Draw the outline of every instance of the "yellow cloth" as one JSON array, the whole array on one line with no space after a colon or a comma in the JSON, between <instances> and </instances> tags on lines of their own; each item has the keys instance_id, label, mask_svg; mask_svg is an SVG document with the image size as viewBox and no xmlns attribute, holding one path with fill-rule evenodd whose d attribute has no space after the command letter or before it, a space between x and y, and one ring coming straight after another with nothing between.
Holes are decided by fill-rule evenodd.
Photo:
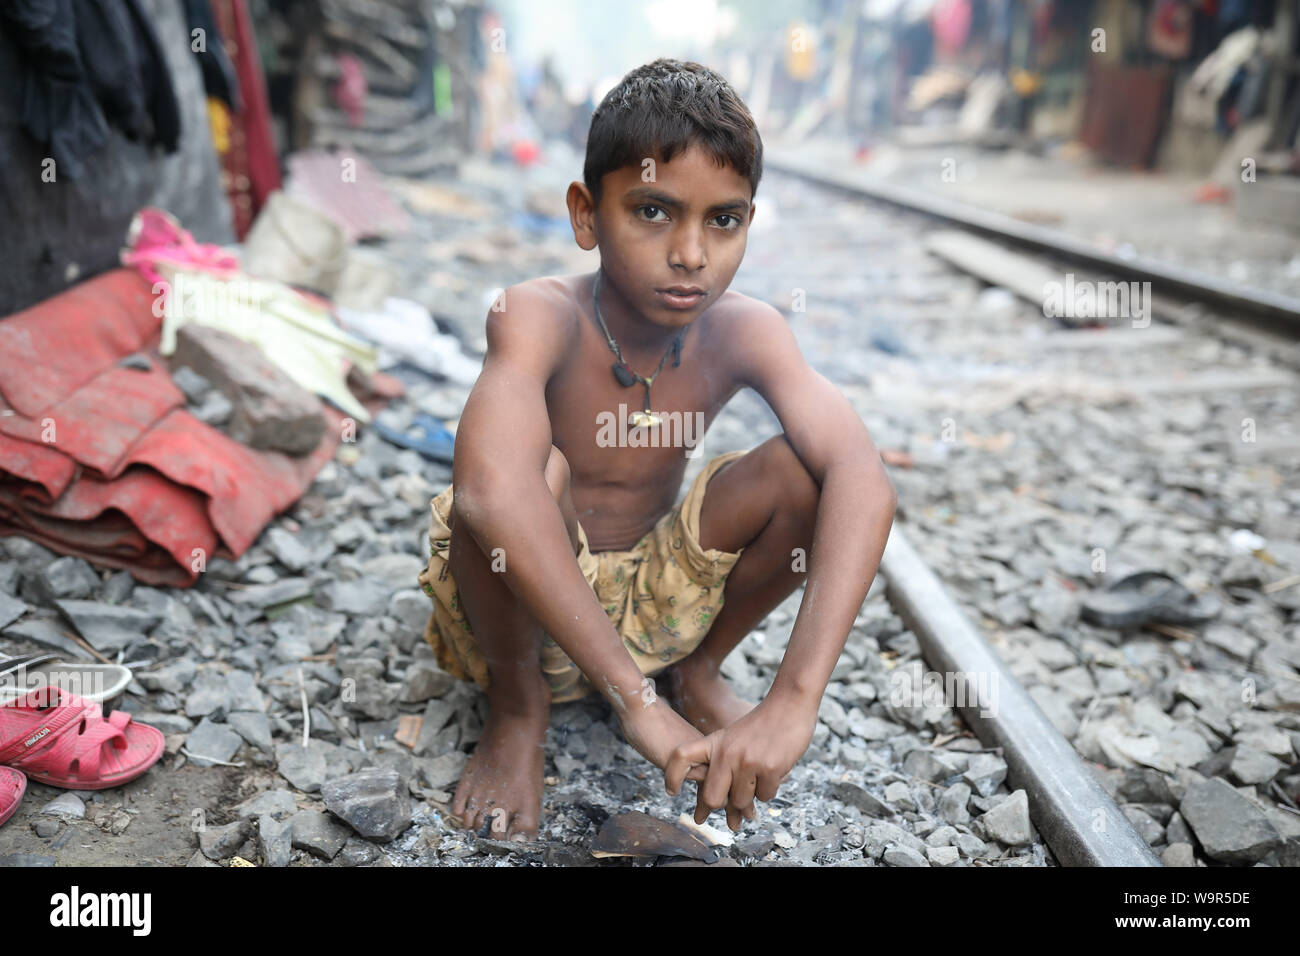
<instances>
[{"instance_id":1,"label":"yellow cloth","mask_svg":"<svg viewBox=\"0 0 1300 956\"><path fill-rule=\"evenodd\" d=\"M376 372L379 357L375 347L342 331L333 322L327 307L316 305L284 283L242 275L228 280L205 273L180 270L171 263L159 261L157 268L171 288L166 296L160 350L167 357L175 351L177 330L188 321L219 328L256 346L302 388L326 398L360 423L369 423L371 415L345 384L349 363L355 363L365 374Z\"/></svg>"},{"instance_id":2,"label":"yellow cloth","mask_svg":"<svg viewBox=\"0 0 1300 956\"><path fill-rule=\"evenodd\" d=\"M224 154L230 149L230 130L232 125L230 112L223 102L213 97L207 97L207 104L208 117L214 148L218 154Z\"/></svg>"},{"instance_id":3,"label":"yellow cloth","mask_svg":"<svg viewBox=\"0 0 1300 956\"><path fill-rule=\"evenodd\" d=\"M692 653L704 638L724 601L723 584L741 554L700 547L699 523L707 482L722 466L747 452L732 451L713 458L694 480L682 502L667 513L632 550L591 553L585 531L579 523L577 562L643 675L653 675ZM450 485L431 502L430 559L418 578L421 587L435 602L425 635L441 668L460 679L471 679L485 691L489 685L488 667L461 608L458 591L448 566L450 531L447 523L454 487ZM542 668L550 685L552 703L578 700L592 691L592 684L548 634L543 634Z\"/></svg>"}]
</instances>

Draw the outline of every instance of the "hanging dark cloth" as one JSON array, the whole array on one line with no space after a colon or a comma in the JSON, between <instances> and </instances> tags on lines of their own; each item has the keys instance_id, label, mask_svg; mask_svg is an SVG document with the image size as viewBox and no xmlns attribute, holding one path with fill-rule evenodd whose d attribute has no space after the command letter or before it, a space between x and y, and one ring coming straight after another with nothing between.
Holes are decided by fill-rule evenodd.
<instances>
[{"instance_id":1,"label":"hanging dark cloth","mask_svg":"<svg viewBox=\"0 0 1300 956\"><path fill-rule=\"evenodd\" d=\"M175 151L180 141L180 111L158 40L136 0L6 0L0 12L24 56L20 97L23 124L29 135L49 149L59 174L73 180L84 173L83 160L104 145L110 122L129 138Z\"/></svg>"},{"instance_id":2,"label":"hanging dark cloth","mask_svg":"<svg viewBox=\"0 0 1300 956\"><path fill-rule=\"evenodd\" d=\"M222 43L221 34L212 10L210 0L184 0L185 17L191 38L191 49L199 63L202 72L205 92L208 96L221 100L234 113L240 112L242 108L239 86L235 68ZM202 30L203 49L194 49L194 30Z\"/></svg>"}]
</instances>

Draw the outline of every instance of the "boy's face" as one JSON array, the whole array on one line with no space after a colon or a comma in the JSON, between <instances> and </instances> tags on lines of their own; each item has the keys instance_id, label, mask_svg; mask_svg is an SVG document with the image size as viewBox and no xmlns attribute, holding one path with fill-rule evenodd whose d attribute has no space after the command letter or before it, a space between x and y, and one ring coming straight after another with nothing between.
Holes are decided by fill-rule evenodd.
<instances>
[{"instance_id":1,"label":"boy's face","mask_svg":"<svg viewBox=\"0 0 1300 956\"><path fill-rule=\"evenodd\" d=\"M593 211L590 207L590 195L580 182L572 185L569 198L576 239L585 250L599 245L603 269L635 316L666 331L688 325L726 291L744 256L748 228L754 213L749 180L729 165L720 167L708 153L694 144L668 162L656 162L653 167L628 166L608 173L603 177L601 202ZM684 294L687 289L702 290L697 294Z\"/></svg>"}]
</instances>

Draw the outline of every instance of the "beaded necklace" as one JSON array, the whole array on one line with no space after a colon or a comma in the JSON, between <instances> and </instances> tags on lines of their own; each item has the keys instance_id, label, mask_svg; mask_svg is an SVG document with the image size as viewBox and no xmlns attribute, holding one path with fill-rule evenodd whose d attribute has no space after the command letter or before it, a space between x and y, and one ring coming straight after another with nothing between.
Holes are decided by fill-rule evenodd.
<instances>
[{"instance_id":1,"label":"beaded necklace","mask_svg":"<svg viewBox=\"0 0 1300 956\"><path fill-rule=\"evenodd\" d=\"M654 373L648 377L639 376L626 363L617 344L609 332L601 314L598 299L598 292L601 270L598 270L593 285L593 299L596 317L611 350L618 360L612 365L614 376L622 387L630 387L640 381L645 387L644 411L633 412L629 418L629 424L635 427L655 427L661 424L661 418L651 412L650 388L654 380L662 369L670 353L674 355L673 367L678 367L680 363L682 341L686 328L680 330L661 359Z\"/></svg>"}]
</instances>

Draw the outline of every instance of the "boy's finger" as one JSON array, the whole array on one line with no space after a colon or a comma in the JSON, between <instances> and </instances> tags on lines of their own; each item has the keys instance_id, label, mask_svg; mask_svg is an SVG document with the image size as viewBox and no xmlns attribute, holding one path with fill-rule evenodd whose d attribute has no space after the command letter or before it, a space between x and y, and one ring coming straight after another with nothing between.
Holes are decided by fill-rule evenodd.
<instances>
[{"instance_id":1,"label":"boy's finger","mask_svg":"<svg viewBox=\"0 0 1300 956\"><path fill-rule=\"evenodd\" d=\"M733 806L726 807L726 815L728 826L733 832L741 830L742 824L742 817L740 812Z\"/></svg>"},{"instance_id":2,"label":"boy's finger","mask_svg":"<svg viewBox=\"0 0 1300 956\"><path fill-rule=\"evenodd\" d=\"M768 802L775 798L783 778L779 778L774 775L766 775L758 778L755 790L755 796L760 800L764 802Z\"/></svg>"},{"instance_id":3,"label":"boy's finger","mask_svg":"<svg viewBox=\"0 0 1300 956\"><path fill-rule=\"evenodd\" d=\"M695 823L703 823L711 811L725 806L727 794L731 788L732 776L731 769L724 763L710 763L708 776L699 790L695 819Z\"/></svg>"},{"instance_id":4,"label":"boy's finger","mask_svg":"<svg viewBox=\"0 0 1300 956\"><path fill-rule=\"evenodd\" d=\"M734 779L729 798L730 805L738 810L752 805L755 794L756 774L739 774Z\"/></svg>"},{"instance_id":5,"label":"boy's finger","mask_svg":"<svg viewBox=\"0 0 1300 956\"><path fill-rule=\"evenodd\" d=\"M708 757L708 746L703 737L697 741L677 747L670 756L665 769L665 786L668 793L674 796L679 793L683 781L695 765L707 765ZM692 774L690 778L699 781L706 777Z\"/></svg>"}]
</instances>

